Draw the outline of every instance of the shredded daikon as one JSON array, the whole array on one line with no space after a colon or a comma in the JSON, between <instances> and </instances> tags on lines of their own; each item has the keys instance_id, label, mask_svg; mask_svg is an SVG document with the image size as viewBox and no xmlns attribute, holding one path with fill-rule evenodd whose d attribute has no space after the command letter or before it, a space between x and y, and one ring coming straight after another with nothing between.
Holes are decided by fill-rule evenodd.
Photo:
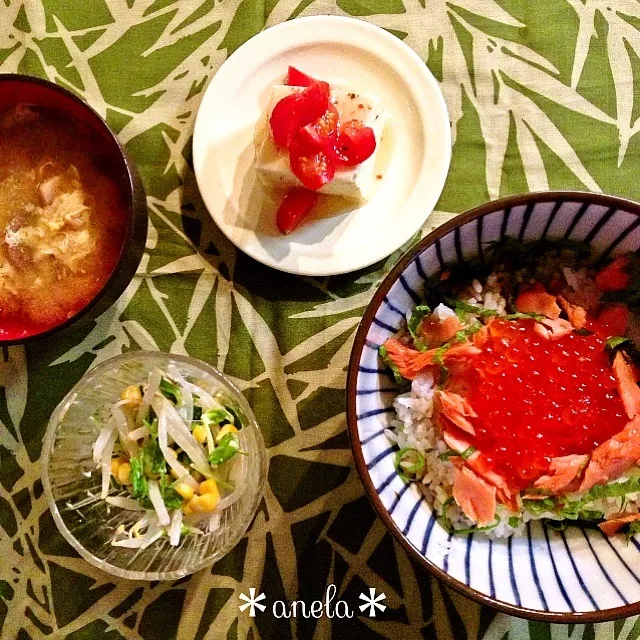
<instances>
[{"instance_id":1,"label":"shredded daikon","mask_svg":"<svg viewBox=\"0 0 640 640\"><path fill-rule=\"evenodd\" d=\"M128 439L132 441L136 441L145 438L146 438L151 434L146 426L142 426L129 432Z\"/></svg>"},{"instance_id":2,"label":"shredded daikon","mask_svg":"<svg viewBox=\"0 0 640 640\"><path fill-rule=\"evenodd\" d=\"M132 511L144 511L144 508L139 504L137 500L120 496L106 496L106 502L111 505L124 509Z\"/></svg>"},{"instance_id":3,"label":"shredded daikon","mask_svg":"<svg viewBox=\"0 0 640 640\"><path fill-rule=\"evenodd\" d=\"M218 399L196 384L190 382L178 371L170 366L167 374L156 368L151 371L140 406L137 410L130 400L119 400L109 407L110 414L93 447L93 461L101 467L102 477L101 497L109 506L145 514L132 526L120 526L113 537L112 545L134 549L144 549L163 536L168 536L170 545L179 547L183 534L202 534L220 529L223 512L244 495L247 459L237 459L230 466L225 459L213 468L207 457L216 451L215 436L220 427L211 428L210 419L194 420L195 410L225 409ZM197 491L202 476L215 480L223 495L213 513L192 513L186 516L182 506L183 485ZM123 495L109 496L115 442L119 438L121 443L113 469L119 489L129 490L131 497ZM127 463L130 484L124 485L119 481L121 465ZM176 478L169 486L159 484L158 477L169 472ZM192 430L197 423L201 432L197 441ZM150 412L157 420L157 430L151 424ZM230 420L229 414L218 412ZM143 499L150 501L153 509Z\"/></svg>"},{"instance_id":4,"label":"shredded daikon","mask_svg":"<svg viewBox=\"0 0 640 640\"><path fill-rule=\"evenodd\" d=\"M203 450L193 436L193 435L173 406L166 398L161 398L162 406L164 410L167 421L167 433L174 439L176 443L190 458L195 469L207 477L211 477L211 469L206 456Z\"/></svg>"},{"instance_id":5,"label":"shredded daikon","mask_svg":"<svg viewBox=\"0 0 640 640\"><path fill-rule=\"evenodd\" d=\"M158 527L157 522L149 525L147 532L143 536L135 538L128 538L118 541L114 540L111 544L114 546L129 548L135 548L144 549L154 542L164 534L164 530Z\"/></svg>"},{"instance_id":6,"label":"shredded daikon","mask_svg":"<svg viewBox=\"0 0 640 640\"><path fill-rule=\"evenodd\" d=\"M129 438L129 430L127 421L119 405L115 404L111 409L118 430L120 442L130 457L136 457L138 454L138 448L137 443Z\"/></svg>"},{"instance_id":7,"label":"shredded daikon","mask_svg":"<svg viewBox=\"0 0 640 640\"><path fill-rule=\"evenodd\" d=\"M155 367L150 374L149 381L136 417L136 423L141 424L143 420L147 415L149 406L150 406L152 401L158 390L162 377L162 372Z\"/></svg>"},{"instance_id":8,"label":"shredded daikon","mask_svg":"<svg viewBox=\"0 0 640 640\"><path fill-rule=\"evenodd\" d=\"M97 466L100 462L103 451L110 437L116 428L115 421L111 420L102 428L93 448L93 461Z\"/></svg>"},{"instance_id":9,"label":"shredded daikon","mask_svg":"<svg viewBox=\"0 0 640 640\"><path fill-rule=\"evenodd\" d=\"M194 398L190 387L185 378L176 370L172 369L169 373L179 385L184 399L184 417L188 425L192 423L194 412Z\"/></svg>"},{"instance_id":10,"label":"shredded daikon","mask_svg":"<svg viewBox=\"0 0 640 640\"><path fill-rule=\"evenodd\" d=\"M182 509L175 509L171 521L171 525L168 533L169 533L170 544L173 546L178 546L180 541L181 530L183 517Z\"/></svg>"},{"instance_id":11,"label":"shredded daikon","mask_svg":"<svg viewBox=\"0 0 640 640\"><path fill-rule=\"evenodd\" d=\"M207 533L211 533L217 530L220 526L221 516L220 511L221 510L217 509L210 518L207 525Z\"/></svg>"},{"instance_id":12,"label":"shredded daikon","mask_svg":"<svg viewBox=\"0 0 640 640\"><path fill-rule=\"evenodd\" d=\"M159 487L155 480L148 480L148 491L149 497L157 515L159 524L162 526L168 526L170 523L170 517L161 495Z\"/></svg>"},{"instance_id":13,"label":"shredded daikon","mask_svg":"<svg viewBox=\"0 0 640 640\"><path fill-rule=\"evenodd\" d=\"M101 454L101 459L100 463L102 475L101 493L100 498L105 499L108 494L111 475L111 459L115 442L118 435L117 429L113 428Z\"/></svg>"},{"instance_id":14,"label":"shredded daikon","mask_svg":"<svg viewBox=\"0 0 640 640\"><path fill-rule=\"evenodd\" d=\"M199 398L203 411L222 407L221 403L215 400L213 396L200 386L189 382L183 379L183 386Z\"/></svg>"},{"instance_id":15,"label":"shredded daikon","mask_svg":"<svg viewBox=\"0 0 640 640\"><path fill-rule=\"evenodd\" d=\"M149 524L150 520L150 513L155 521L155 515L151 512L146 512L148 513L135 523L131 528L129 532L129 537L141 537L141 531L147 528Z\"/></svg>"},{"instance_id":16,"label":"shredded daikon","mask_svg":"<svg viewBox=\"0 0 640 640\"><path fill-rule=\"evenodd\" d=\"M191 476L189 472L177 459L175 452L169 447L168 443L167 422L165 413L163 409L164 405L159 398L155 398L153 404L154 410L158 418L158 444L165 460L169 466L179 478L185 478L185 482L194 489L198 487L198 482Z\"/></svg>"}]
</instances>

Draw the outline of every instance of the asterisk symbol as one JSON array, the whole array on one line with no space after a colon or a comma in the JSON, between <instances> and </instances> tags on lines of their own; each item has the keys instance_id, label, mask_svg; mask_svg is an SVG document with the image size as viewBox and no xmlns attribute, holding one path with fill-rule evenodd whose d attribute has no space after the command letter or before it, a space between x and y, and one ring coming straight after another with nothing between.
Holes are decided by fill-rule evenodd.
<instances>
[{"instance_id":1,"label":"asterisk symbol","mask_svg":"<svg viewBox=\"0 0 640 640\"><path fill-rule=\"evenodd\" d=\"M369 609L368 615L371 617L376 617L376 609L379 609L382 613L387 607L379 602L387 598L383 592L376 596L376 588L369 588L369 596L363 593L358 597L366 603L359 606L360 610L363 613L365 609Z\"/></svg>"},{"instance_id":2,"label":"asterisk symbol","mask_svg":"<svg viewBox=\"0 0 640 640\"><path fill-rule=\"evenodd\" d=\"M244 612L248 607L250 617L255 617L256 613L256 608L263 612L267 607L259 602L267 597L263 592L256 597L256 588L249 588L249 597L242 593L239 595L239 599L245 601L246 603L239 606L239 611Z\"/></svg>"}]
</instances>

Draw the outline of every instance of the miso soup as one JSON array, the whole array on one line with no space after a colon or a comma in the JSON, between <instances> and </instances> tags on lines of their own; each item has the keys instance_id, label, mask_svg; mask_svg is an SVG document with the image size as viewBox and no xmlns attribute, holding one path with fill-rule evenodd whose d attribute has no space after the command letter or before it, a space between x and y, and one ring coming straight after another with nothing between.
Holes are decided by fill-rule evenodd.
<instances>
[{"instance_id":1,"label":"miso soup","mask_svg":"<svg viewBox=\"0 0 640 640\"><path fill-rule=\"evenodd\" d=\"M119 181L106 161L105 141L87 125L73 120L57 110L27 105L19 105L0 112L0 337L27 336L57 326L73 316L90 302L108 280L118 261L127 228L127 215Z\"/></svg>"}]
</instances>

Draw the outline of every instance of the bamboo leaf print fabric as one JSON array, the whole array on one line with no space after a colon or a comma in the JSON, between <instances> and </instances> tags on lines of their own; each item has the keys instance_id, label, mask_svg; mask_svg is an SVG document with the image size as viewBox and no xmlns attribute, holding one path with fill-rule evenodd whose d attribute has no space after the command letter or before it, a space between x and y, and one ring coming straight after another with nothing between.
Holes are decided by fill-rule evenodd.
<instances>
[{"instance_id":1,"label":"bamboo leaf print fabric","mask_svg":"<svg viewBox=\"0 0 640 640\"><path fill-rule=\"evenodd\" d=\"M113 307L41 344L5 348L0 359L0 636L9 639L37 638L159 640L330 638L429 638L441 640L637 640L640 624L635 618L599 625L551 625L518 620L482 607L443 587L413 562L387 532L369 504L352 461L344 413L346 368L354 333L366 303L401 252L364 271L327 278L295 277L265 268L236 250L213 224L199 196L192 169L191 144L195 114L208 82L227 57L260 30L299 16L326 14L355 16L386 29L416 51L440 83L449 111L454 143L450 174L437 208L423 228L423 234L466 209L503 195L545 189L597 190L640 200L640 3L627 0L0 0L0 73L21 73L47 78L71 90L90 103L115 131L137 165L146 188L150 225L145 254L133 282ZM266 494L249 532L232 552L212 568L174 583L139 583L116 579L86 564L58 534L42 493L40 457L42 440L51 411L87 369L112 356L134 349L157 349L202 358L230 376L245 393L264 431L270 464ZM253 617L239 610L240 593L264 592L269 602L322 601L330 584L355 612L354 617L276 617L268 610ZM359 613L357 595L372 588L385 595L385 611L374 617Z\"/></svg>"}]
</instances>

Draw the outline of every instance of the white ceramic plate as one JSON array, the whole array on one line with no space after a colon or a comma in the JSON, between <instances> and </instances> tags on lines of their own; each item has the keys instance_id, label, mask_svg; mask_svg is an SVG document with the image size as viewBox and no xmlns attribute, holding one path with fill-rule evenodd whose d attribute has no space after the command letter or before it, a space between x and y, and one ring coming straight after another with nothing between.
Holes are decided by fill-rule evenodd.
<instances>
[{"instance_id":1,"label":"white ceramic plate","mask_svg":"<svg viewBox=\"0 0 640 640\"><path fill-rule=\"evenodd\" d=\"M193 144L195 174L204 201L216 224L238 248L262 263L286 272L309 275L331 275L360 269L383 259L412 237L432 211L444 185L451 154L450 125L445 103L438 85L422 60L396 37L363 21L344 17L320 16L293 20L267 29L244 44L224 63L206 90L196 120ZM254 169L254 130L267 105L271 85L283 82L290 64L321 79L381 97L392 121L383 138L383 146L389 145L388 163L381 170L384 176L371 200L364 206L327 199L293 232L283 237L274 224L279 197L264 190Z\"/></svg>"}]
</instances>

